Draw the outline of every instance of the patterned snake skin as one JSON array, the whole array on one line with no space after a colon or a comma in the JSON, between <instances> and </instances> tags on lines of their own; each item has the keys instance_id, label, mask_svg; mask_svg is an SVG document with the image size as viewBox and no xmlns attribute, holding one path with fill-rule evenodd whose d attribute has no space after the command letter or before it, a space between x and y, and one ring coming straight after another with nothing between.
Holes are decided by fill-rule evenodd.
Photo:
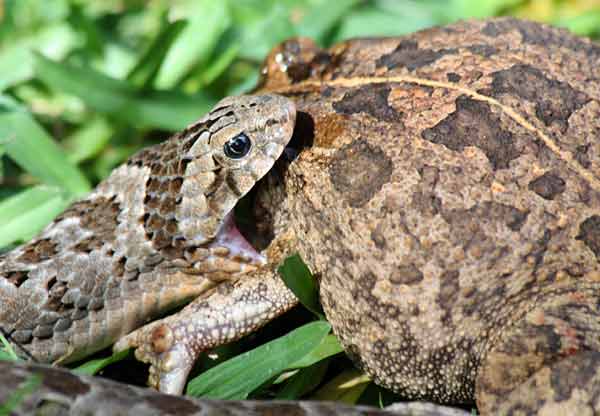
<instances>
[{"instance_id":1,"label":"patterned snake skin","mask_svg":"<svg viewBox=\"0 0 600 416\"><path fill-rule=\"evenodd\" d=\"M163 143L142 150L117 169L86 198L73 204L35 239L0 257L0 329L22 354L41 362L72 362L108 346L127 333L160 314L199 295L212 293L217 285L225 281L233 281L265 264L267 260L249 245L236 228L231 211L237 202L272 166L290 139L295 121L295 108L292 102L279 95L266 95L225 98L208 115Z\"/></svg>"},{"instance_id":2,"label":"patterned snake skin","mask_svg":"<svg viewBox=\"0 0 600 416\"><path fill-rule=\"evenodd\" d=\"M214 416L267 416L284 415L307 416L368 416L467 416L467 412L433 404L415 402L398 404L386 410L382 410L361 406L349 406L338 403L298 401L294 402L222 401L193 399L162 394L149 389L144 389L114 382L96 377L77 376L64 370L45 366L26 364L15 364L0 361L0 414L9 409L2 407L2 403L8 403L10 399L20 395L11 407L11 415L49 414L99 416L121 414L131 414L143 416L157 415ZM28 382L33 387L34 393L24 387L20 390L14 390L19 386L26 386Z\"/></svg>"}]
</instances>

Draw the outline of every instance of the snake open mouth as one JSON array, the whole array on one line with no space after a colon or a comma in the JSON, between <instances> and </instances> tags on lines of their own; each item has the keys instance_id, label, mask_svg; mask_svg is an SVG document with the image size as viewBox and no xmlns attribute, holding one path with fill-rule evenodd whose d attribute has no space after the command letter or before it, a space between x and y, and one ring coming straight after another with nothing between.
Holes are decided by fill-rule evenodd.
<instances>
[{"instance_id":1,"label":"snake open mouth","mask_svg":"<svg viewBox=\"0 0 600 416\"><path fill-rule=\"evenodd\" d=\"M244 241L243 247L251 247L257 255L264 259L260 252L265 250L273 240L277 232L276 228L284 227L283 218L275 219L285 196L284 178L289 167L305 148L313 147L315 131L313 118L307 113L298 110L296 117L296 123L292 138L274 165L263 178L258 181L252 188L237 204L235 208L235 220L232 221L238 234L234 241ZM278 227L274 226L277 221Z\"/></svg>"},{"instance_id":2,"label":"snake open mouth","mask_svg":"<svg viewBox=\"0 0 600 416\"><path fill-rule=\"evenodd\" d=\"M258 252L240 231L237 226L234 213L234 209L225 216L223 224L219 230L216 238L210 246L223 247L229 250L228 256L232 258L238 258L247 263L258 265L262 265L266 264L266 257Z\"/></svg>"}]
</instances>

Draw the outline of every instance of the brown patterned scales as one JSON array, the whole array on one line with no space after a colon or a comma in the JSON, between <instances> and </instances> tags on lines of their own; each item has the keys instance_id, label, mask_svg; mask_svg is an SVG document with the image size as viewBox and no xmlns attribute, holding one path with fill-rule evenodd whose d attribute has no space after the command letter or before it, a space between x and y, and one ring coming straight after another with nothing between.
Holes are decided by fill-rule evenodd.
<instances>
[{"instance_id":1,"label":"brown patterned scales","mask_svg":"<svg viewBox=\"0 0 600 416\"><path fill-rule=\"evenodd\" d=\"M266 259L250 246L235 227L232 208L272 166L290 139L295 121L295 107L291 101L280 96L267 94L226 98L204 117L167 141L143 150L117 169L86 198L73 204L35 239L0 257L0 328L26 355L43 362L71 362L110 345L120 337L167 310L192 298L210 293L223 281L233 281L266 263Z\"/></svg>"},{"instance_id":2,"label":"brown patterned scales","mask_svg":"<svg viewBox=\"0 0 600 416\"><path fill-rule=\"evenodd\" d=\"M549 26L509 19L498 19L482 22L464 22L399 38L352 40L323 51L306 39L290 40L274 50L267 59L260 91L276 92L293 98L299 114L292 144L300 149L297 159L280 167L256 193L260 235L272 235L278 243L283 235L319 277L323 308L348 353L376 382L411 398L450 402L476 402L482 414L600 414L600 46ZM156 332L141 330L125 339L119 347L141 345L141 357L154 363L159 373L177 365L163 365L170 352L183 347L154 348L151 335L168 334L176 322L201 322L184 314L171 318Z\"/></svg>"}]
</instances>

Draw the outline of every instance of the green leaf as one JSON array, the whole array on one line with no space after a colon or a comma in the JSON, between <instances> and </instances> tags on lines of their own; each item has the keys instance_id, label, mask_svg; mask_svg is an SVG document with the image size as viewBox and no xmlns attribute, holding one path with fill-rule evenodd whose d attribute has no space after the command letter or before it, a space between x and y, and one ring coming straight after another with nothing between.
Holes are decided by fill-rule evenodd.
<instances>
[{"instance_id":1,"label":"green leaf","mask_svg":"<svg viewBox=\"0 0 600 416\"><path fill-rule=\"evenodd\" d=\"M221 0L205 0L200 2L190 2L191 6L185 16L188 20L188 24L175 41L165 57L155 83L156 88L163 89L173 88L197 63L206 61L213 51L220 37L231 26L231 19L229 15L227 1Z\"/></svg>"},{"instance_id":2,"label":"green leaf","mask_svg":"<svg viewBox=\"0 0 600 416\"><path fill-rule=\"evenodd\" d=\"M369 377L355 369L351 369L343 372L319 389L312 398L316 400L331 401L340 401L349 404L355 404L371 381Z\"/></svg>"},{"instance_id":3,"label":"green leaf","mask_svg":"<svg viewBox=\"0 0 600 416\"><path fill-rule=\"evenodd\" d=\"M109 357L96 359L91 360L79 366L72 370L75 373L81 375L94 375L107 366L116 362L122 361L130 355L131 351L130 349L115 353Z\"/></svg>"},{"instance_id":4,"label":"green leaf","mask_svg":"<svg viewBox=\"0 0 600 416\"><path fill-rule=\"evenodd\" d=\"M289 369L301 368L308 367L327 358L331 357L344 351L336 336L332 334L328 334L316 348L298 360L292 363L288 368Z\"/></svg>"},{"instance_id":5,"label":"green leaf","mask_svg":"<svg viewBox=\"0 0 600 416\"><path fill-rule=\"evenodd\" d=\"M78 96L88 105L96 110L140 128L160 128L174 131L179 130L198 118L210 109L215 100L202 95L188 96L179 93L155 92L142 96L137 94L132 85L126 82L110 78L90 69L83 69L69 64L54 62L36 54L36 72L41 79L53 88Z\"/></svg>"},{"instance_id":6,"label":"green leaf","mask_svg":"<svg viewBox=\"0 0 600 416\"><path fill-rule=\"evenodd\" d=\"M27 37L17 38L10 42L6 42L0 50L0 92L17 84L30 79L34 75L33 63L34 65L33 50L38 51L49 57L60 58L64 56L74 48L78 40L77 36L67 23L61 23L42 28L34 34Z\"/></svg>"},{"instance_id":7,"label":"green leaf","mask_svg":"<svg viewBox=\"0 0 600 416\"><path fill-rule=\"evenodd\" d=\"M83 125L64 140L64 145L68 152L68 157L71 162L76 164L91 158L102 151L115 133L115 126L107 121L103 116L96 116Z\"/></svg>"},{"instance_id":8,"label":"green leaf","mask_svg":"<svg viewBox=\"0 0 600 416\"><path fill-rule=\"evenodd\" d=\"M413 32L439 23L432 14L426 12L420 9L414 13L410 10L383 10L372 7L360 8L357 12L351 14L343 20L336 34L334 40L339 41L354 37L383 36L398 36Z\"/></svg>"},{"instance_id":9,"label":"green leaf","mask_svg":"<svg viewBox=\"0 0 600 416\"><path fill-rule=\"evenodd\" d=\"M277 269L286 285L298 298L303 305L321 319L325 319L321 309L318 298L318 287L310 271L301 259L299 255L296 254L285 259L284 263Z\"/></svg>"},{"instance_id":10,"label":"green leaf","mask_svg":"<svg viewBox=\"0 0 600 416\"><path fill-rule=\"evenodd\" d=\"M326 373L329 363L327 360L302 369L288 380L284 386L276 395L276 399L281 400L295 400L317 387L321 382Z\"/></svg>"},{"instance_id":11,"label":"green leaf","mask_svg":"<svg viewBox=\"0 0 600 416\"><path fill-rule=\"evenodd\" d=\"M2 344L2 348L0 350L0 360L11 361L18 361L19 359L12 346L0 331L0 343Z\"/></svg>"},{"instance_id":12,"label":"green leaf","mask_svg":"<svg viewBox=\"0 0 600 416\"><path fill-rule=\"evenodd\" d=\"M63 151L32 117L28 112L17 110L0 112L0 144L11 158L24 169L45 183L63 188L77 197L89 192L90 186L87 180L77 167L71 164Z\"/></svg>"},{"instance_id":13,"label":"green leaf","mask_svg":"<svg viewBox=\"0 0 600 416\"><path fill-rule=\"evenodd\" d=\"M138 61L136 65L127 76L128 81L140 89L148 89L154 81L160 69L163 64L169 50L186 25L185 21L178 21L170 24L166 23L164 28L159 34L147 50Z\"/></svg>"},{"instance_id":14,"label":"green leaf","mask_svg":"<svg viewBox=\"0 0 600 416\"><path fill-rule=\"evenodd\" d=\"M332 327L326 322L319 321L307 324L294 330L286 335L227 361L207 371L189 382L187 389L187 394L197 397L220 399L244 399L254 390L276 375L284 371L292 363L312 350L319 345Z\"/></svg>"},{"instance_id":15,"label":"green leaf","mask_svg":"<svg viewBox=\"0 0 600 416\"><path fill-rule=\"evenodd\" d=\"M0 202L0 247L4 247L15 242L27 240L37 233L67 207L71 201L60 188L43 186L37 186L21 192Z\"/></svg>"},{"instance_id":16,"label":"green leaf","mask_svg":"<svg viewBox=\"0 0 600 416\"><path fill-rule=\"evenodd\" d=\"M321 43L324 37L334 26L345 15L355 6L359 3L359 0L338 0L336 1L323 1L317 6L310 9L299 24L297 28L297 34L301 36L306 36L314 39Z\"/></svg>"},{"instance_id":17,"label":"green leaf","mask_svg":"<svg viewBox=\"0 0 600 416\"><path fill-rule=\"evenodd\" d=\"M515 6L523 2L520 0L489 0L485 1L477 0L451 0L446 8L446 16L452 21L460 19L475 18L483 18L493 16L508 8Z\"/></svg>"},{"instance_id":18,"label":"green leaf","mask_svg":"<svg viewBox=\"0 0 600 416\"><path fill-rule=\"evenodd\" d=\"M565 17L558 19L553 22L555 25L568 28L571 31L579 35L586 36L595 36L600 34L600 9L595 11L591 11L578 15L570 17Z\"/></svg>"},{"instance_id":19,"label":"green leaf","mask_svg":"<svg viewBox=\"0 0 600 416\"><path fill-rule=\"evenodd\" d=\"M284 6L281 2L275 2L273 7L267 10L256 19L240 27L239 37L242 43L240 54L241 57L259 62L263 60L271 48L281 41L296 35L294 28L290 21L290 10Z\"/></svg>"}]
</instances>

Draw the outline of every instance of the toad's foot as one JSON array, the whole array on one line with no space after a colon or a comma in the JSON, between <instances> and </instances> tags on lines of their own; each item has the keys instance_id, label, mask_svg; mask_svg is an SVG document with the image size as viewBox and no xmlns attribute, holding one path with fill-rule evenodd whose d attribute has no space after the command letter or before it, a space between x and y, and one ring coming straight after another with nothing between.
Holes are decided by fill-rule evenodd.
<instances>
[{"instance_id":1,"label":"toad's foot","mask_svg":"<svg viewBox=\"0 0 600 416\"><path fill-rule=\"evenodd\" d=\"M232 284L221 285L217 291L205 298L196 300L177 314L145 326L124 337L114 347L117 352L131 347L136 348L136 358L151 364L149 384L162 392L179 395L183 390L188 375L195 361L201 352L240 338L257 329L296 304L298 300L278 276L269 269L264 267Z\"/></svg>"}]
</instances>

